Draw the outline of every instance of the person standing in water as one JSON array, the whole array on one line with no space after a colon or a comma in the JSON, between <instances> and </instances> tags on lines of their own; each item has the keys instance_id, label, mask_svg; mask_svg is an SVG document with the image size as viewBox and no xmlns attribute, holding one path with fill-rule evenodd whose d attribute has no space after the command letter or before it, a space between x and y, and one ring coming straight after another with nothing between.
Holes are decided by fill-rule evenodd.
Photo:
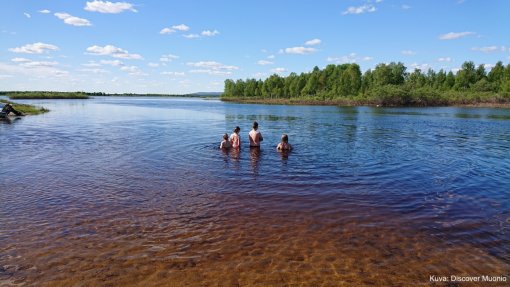
<instances>
[{"instance_id":1,"label":"person standing in water","mask_svg":"<svg viewBox=\"0 0 510 287\"><path fill-rule=\"evenodd\" d=\"M229 149L231 146L231 144L229 140L228 140L229 138L227 133L226 132L223 136L223 139L220 144L220 149Z\"/></svg>"},{"instance_id":2,"label":"person standing in water","mask_svg":"<svg viewBox=\"0 0 510 287\"><path fill-rule=\"evenodd\" d=\"M253 124L252 129L249 133L249 137L250 147L260 147L260 142L264 141L263 140L262 134L258 130L258 123L255 121Z\"/></svg>"},{"instance_id":3,"label":"person standing in water","mask_svg":"<svg viewBox=\"0 0 510 287\"><path fill-rule=\"evenodd\" d=\"M239 134L240 130L240 127L238 126L237 125L230 137L230 142L232 147L236 149L240 148L241 142Z\"/></svg>"},{"instance_id":4,"label":"person standing in water","mask_svg":"<svg viewBox=\"0 0 510 287\"><path fill-rule=\"evenodd\" d=\"M287 134L283 134L281 138L281 142L277 145L277 150L280 151L288 151L292 150L292 146L288 143L288 136Z\"/></svg>"}]
</instances>

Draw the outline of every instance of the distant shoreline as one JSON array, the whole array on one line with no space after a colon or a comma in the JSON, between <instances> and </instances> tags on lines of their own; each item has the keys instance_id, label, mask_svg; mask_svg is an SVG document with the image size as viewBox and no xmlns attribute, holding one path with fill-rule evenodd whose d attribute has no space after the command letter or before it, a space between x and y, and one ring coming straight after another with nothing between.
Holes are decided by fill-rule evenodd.
<instances>
[{"instance_id":1,"label":"distant shoreline","mask_svg":"<svg viewBox=\"0 0 510 287\"><path fill-rule=\"evenodd\" d=\"M302 99L271 99L249 98L225 98L223 96L220 100L226 102L249 104L287 105L294 105L327 106L362 106L385 107L466 107L489 108L510 108L510 102L502 102L504 103L492 102L466 103L455 103L444 105L382 105L375 102L365 101L360 101L345 99L328 100Z\"/></svg>"},{"instance_id":2,"label":"distant shoreline","mask_svg":"<svg viewBox=\"0 0 510 287\"><path fill-rule=\"evenodd\" d=\"M97 96L106 97L167 97L196 98L219 98L222 93L218 92L201 92L185 94L145 94L125 93L119 94L115 93L113 94L98 92L66 92L44 91L2 91L0 95L4 95L11 99L35 99L33 100L42 99L88 99L92 97L99 97Z\"/></svg>"}]
</instances>

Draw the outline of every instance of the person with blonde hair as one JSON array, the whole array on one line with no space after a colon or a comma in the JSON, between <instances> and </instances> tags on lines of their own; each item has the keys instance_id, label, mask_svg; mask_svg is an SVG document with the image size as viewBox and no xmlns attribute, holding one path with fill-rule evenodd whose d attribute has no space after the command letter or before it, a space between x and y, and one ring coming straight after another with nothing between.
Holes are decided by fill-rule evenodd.
<instances>
[{"instance_id":1,"label":"person with blonde hair","mask_svg":"<svg viewBox=\"0 0 510 287\"><path fill-rule=\"evenodd\" d=\"M277 150L280 151L288 151L292 150L292 148L291 144L288 143L288 136L287 134L283 134L281 138L281 142L277 145Z\"/></svg>"}]
</instances>

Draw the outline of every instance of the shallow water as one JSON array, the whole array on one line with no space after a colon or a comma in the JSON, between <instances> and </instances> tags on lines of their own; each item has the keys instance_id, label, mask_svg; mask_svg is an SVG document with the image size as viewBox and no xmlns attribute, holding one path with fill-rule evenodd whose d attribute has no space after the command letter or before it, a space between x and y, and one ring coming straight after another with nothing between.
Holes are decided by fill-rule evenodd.
<instances>
[{"instance_id":1,"label":"shallow water","mask_svg":"<svg viewBox=\"0 0 510 287\"><path fill-rule=\"evenodd\" d=\"M83 285L258 286L447 285L430 281L430 275L509 276L510 269L510 110L471 108L388 108L254 105L226 103L215 100L151 98L100 98L88 100L53 100L31 101L49 108L51 113L0 122L0 285ZM224 132L230 132L236 125L240 125L243 147L240 151L222 152L217 148ZM247 148L247 134L254 119L259 122L264 141L261 150ZM274 150L283 132L288 133L295 150L284 155ZM508 282L486 283L490 286L505 286Z\"/></svg>"}]
</instances>

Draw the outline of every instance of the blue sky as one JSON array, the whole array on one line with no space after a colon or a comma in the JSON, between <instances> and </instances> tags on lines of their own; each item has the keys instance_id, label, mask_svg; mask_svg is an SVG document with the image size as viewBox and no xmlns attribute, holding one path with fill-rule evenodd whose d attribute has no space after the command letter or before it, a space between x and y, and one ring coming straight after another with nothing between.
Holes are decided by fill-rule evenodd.
<instances>
[{"instance_id":1,"label":"blue sky","mask_svg":"<svg viewBox=\"0 0 510 287\"><path fill-rule=\"evenodd\" d=\"M315 66L324 67L329 64L358 63L364 71L380 63L402 61L408 68L457 70L466 59L489 67L499 61L510 63L510 0L485 1L465 0L422 1L360 0L314 1L309 0L253 1L174 1L132 0L120 1L19 0L0 2L0 90L37 90L151 93L183 93L203 91L223 91L223 80L230 78L265 78L274 73L284 76L292 72L308 72Z\"/></svg>"}]
</instances>

